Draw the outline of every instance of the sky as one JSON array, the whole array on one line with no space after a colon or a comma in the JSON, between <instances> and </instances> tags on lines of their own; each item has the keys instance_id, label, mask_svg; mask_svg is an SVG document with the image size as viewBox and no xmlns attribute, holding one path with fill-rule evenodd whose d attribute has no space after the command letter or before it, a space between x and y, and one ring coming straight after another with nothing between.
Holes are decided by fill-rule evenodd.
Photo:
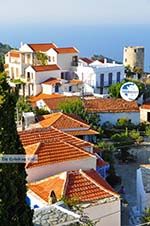
<instances>
[{"instance_id":1,"label":"sky","mask_svg":"<svg viewBox=\"0 0 150 226\"><path fill-rule=\"evenodd\" d=\"M141 45L145 47L145 60L146 70L150 70L150 0L0 0L0 42L9 44L13 47L19 48L20 42L27 43L53 42L60 46L74 46L78 48L81 56L90 56L94 54L100 54L118 60L122 60L123 51L123 47L129 45Z\"/></svg>"},{"instance_id":2,"label":"sky","mask_svg":"<svg viewBox=\"0 0 150 226\"><path fill-rule=\"evenodd\" d=\"M88 25L111 24L150 24L150 18L149 14L150 10L150 0L1 0L0 3L0 25L3 25L5 22L5 25L24 24L33 24L44 23L50 25Z\"/></svg>"}]
</instances>

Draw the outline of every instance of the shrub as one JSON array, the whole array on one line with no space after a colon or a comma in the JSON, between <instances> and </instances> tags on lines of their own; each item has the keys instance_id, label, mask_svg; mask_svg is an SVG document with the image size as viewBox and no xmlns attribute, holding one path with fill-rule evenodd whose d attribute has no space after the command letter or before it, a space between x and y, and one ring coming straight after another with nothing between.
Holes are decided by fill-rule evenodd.
<instances>
[{"instance_id":1,"label":"shrub","mask_svg":"<svg viewBox=\"0 0 150 226\"><path fill-rule=\"evenodd\" d=\"M129 132L129 137L130 135L131 139L135 140L139 139L140 135L140 132L139 131L134 129L135 130L133 130Z\"/></svg>"},{"instance_id":2,"label":"shrub","mask_svg":"<svg viewBox=\"0 0 150 226\"><path fill-rule=\"evenodd\" d=\"M145 134L146 136L150 136L150 126L147 126L145 129Z\"/></svg>"},{"instance_id":3,"label":"shrub","mask_svg":"<svg viewBox=\"0 0 150 226\"><path fill-rule=\"evenodd\" d=\"M116 124L116 128L121 128L119 129L123 128L121 129L129 128L127 129L132 129L136 128L136 125L135 125L131 122L132 121L126 118L121 118L119 119L118 120Z\"/></svg>"}]
</instances>

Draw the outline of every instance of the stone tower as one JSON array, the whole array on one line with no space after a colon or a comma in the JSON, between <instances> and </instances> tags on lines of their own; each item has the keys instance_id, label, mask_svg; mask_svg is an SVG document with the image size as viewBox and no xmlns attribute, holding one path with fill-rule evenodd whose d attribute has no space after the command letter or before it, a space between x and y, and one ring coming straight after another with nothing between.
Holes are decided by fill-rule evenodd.
<instances>
[{"instance_id":1,"label":"stone tower","mask_svg":"<svg viewBox=\"0 0 150 226\"><path fill-rule=\"evenodd\" d=\"M143 70L144 72L144 47L142 46L128 46L130 47L126 47L124 48L123 59L123 64L126 66L130 65L131 68L137 67Z\"/></svg>"}]
</instances>

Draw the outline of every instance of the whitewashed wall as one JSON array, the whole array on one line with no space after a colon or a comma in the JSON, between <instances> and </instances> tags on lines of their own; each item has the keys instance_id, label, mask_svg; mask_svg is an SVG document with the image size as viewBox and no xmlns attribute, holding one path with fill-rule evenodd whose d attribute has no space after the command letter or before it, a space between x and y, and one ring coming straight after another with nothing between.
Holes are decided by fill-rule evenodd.
<instances>
[{"instance_id":1,"label":"whitewashed wall","mask_svg":"<svg viewBox=\"0 0 150 226\"><path fill-rule=\"evenodd\" d=\"M141 169L139 168L137 171L137 178L136 182L137 196L137 205L138 209L141 213L143 212L145 207L146 207L147 202L146 198L146 194L144 190L144 187L142 177Z\"/></svg>"},{"instance_id":2,"label":"whitewashed wall","mask_svg":"<svg viewBox=\"0 0 150 226\"><path fill-rule=\"evenodd\" d=\"M84 209L84 211L89 217L92 221L98 221L96 225L97 226L119 226L121 225L121 221L120 204L120 200L118 199L115 201L114 201L106 203L93 206L87 207L89 208Z\"/></svg>"},{"instance_id":3,"label":"whitewashed wall","mask_svg":"<svg viewBox=\"0 0 150 226\"><path fill-rule=\"evenodd\" d=\"M130 120L131 118L131 122L135 124L141 123L140 122L140 112L120 112L122 113L118 112L119 113L115 112L110 113L112 112L108 113L110 112L106 113L99 113L100 121L101 125L102 124L107 121L108 121L113 124L116 124L117 120L121 118L126 118Z\"/></svg>"},{"instance_id":4,"label":"whitewashed wall","mask_svg":"<svg viewBox=\"0 0 150 226\"><path fill-rule=\"evenodd\" d=\"M150 112L150 109L144 109L140 108L140 121L143 122L147 122L147 113Z\"/></svg>"},{"instance_id":5,"label":"whitewashed wall","mask_svg":"<svg viewBox=\"0 0 150 226\"><path fill-rule=\"evenodd\" d=\"M78 170L80 169L85 170L92 169L92 168L96 170L96 157L94 156L92 156L87 158L75 160L62 162L48 165L40 166L42 167L37 167L27 168L26 170L28 177L27 175L27 180L28 182L32 182L35 181L40 180L49 176L55 175L60 173L64 171L74 170Z\"/></svg>"},{"instance_id":6,"label":"whitewashed wall","mask_svg":"<svg viewBox=\"0 0 150 226\"><path fill-rule=\"evenodd\" d=\"M63 70L68 70L69 71L71 69L72 65L71 66L72 62L72 57L74 56L78 56L78 54L76 53L72 53L74 54L57 54L57 63L62 69Z\"/></svg>"}]
</instances>

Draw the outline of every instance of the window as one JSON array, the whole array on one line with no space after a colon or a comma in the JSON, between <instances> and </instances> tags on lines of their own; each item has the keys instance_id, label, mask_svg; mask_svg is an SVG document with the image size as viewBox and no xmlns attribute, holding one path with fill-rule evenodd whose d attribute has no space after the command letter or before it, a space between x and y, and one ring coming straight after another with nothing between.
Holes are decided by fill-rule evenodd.
<instances>
[{"instance_id":1,"label":"window","mask_svg":"<svg viewBox=\"0 0 150 226\"><path fill-rule=\"evenodd\" d=\"M61 79L65 79L65 72L61 72Z\"/></svg>"},{"instance_id":2,"label":"window","mask_svg":"<svg viewBox=\"0 0 150 226\"><path fill-rule=\"evenodd\" d=\"M120 82L120 78L121 74L120 72L117 72L117 82Z\"/></svg>"},{"instance_id":3,"label":"window","mask_svg":"<svg viewBox=\"0 0 150 226\"><path fill-rule=\"evenodd\" d=\"M73 56L72 59L72 66L78 66L78 56Z\"/></svg>"},{"instance_id":4,"label":"window","mask_svg":"<svg viewBox=\"0 0 150 226\"><path fill-rule=\"evenodd\" d=\"M104 74L100 74L100 87L103 87L104 85Z\"/></svg>"},{"instance_id":5,"label":"window","mask_svg":"<svg viewBox=\"0 0 150 226\"><path fill-rule=\"evenodd\" d=\"M57 84L55 87L55 92L58 93L59 91L59 86Z\"/></svg>"},{"instance_id":6,"label":"window","mask_svg":"<svg viewBox=\"0 0 150 226\"><path fill-rule=\"evenodd\" d=\"M19 70L20 69L16 68L16 77L20 76L19 75Z\"/></svg>"},{"instance_id":7,"label":"window","mask_svg":"<svg viewBox=\"0 0 150 226\"><path fill-rule=\"evenodd\" d=\"M30 79L30 72L27 72L27 81L31 80Z\"/></svg>"},{"instance_id":8,"label":"window","mask_svg":"<svg viewBox=\"0 0 150 226\"><path fill-rule=\"evenodd\" d=\"M72 86L69 86L69 92L72 92Z\"/></svg>"},{"instance_id":9,"label":"window","mask_svg":"<svg viewBox=\"0 0 150 226\"><path fill-rule=\"evenodd\" d=\"M147 112L147 121L150 122L150 112Z\"/></svg>"},{"instance_id":10,"label":"window","mask_svg":"<svg viewBox=\"0 0 150 226\"><path fill-rule=\"evenodd\" d=\"M53 55L53 62L55 62L55 57Z\"/></svg>"},{"instance_id":11,"label":"window","mask_svg":"<svg viewBox=\"0 0 150 226\"><path fill-rule=\"evenodd\" d=\"M135 48L134 50L135 54L137 51Z\"/></svg>"},{"instance_id":12,"label":"window","mask_svg":"<svg viewBox=\"0 0 150 226\"><path fill-rule=\"evenodd\" d=\"M109 73L108 76L108 84L111 85L112 85L112 73Z\"/></svg>"},{"instance_id":13,"label":"window","mask_svg":"<svg viewBox=\"0 0 150 226\"><path fill-rule=\"evenodd\" d=\"M127 58L125 58L125 62L127 62Z\"/></svg>"},{"instance_id":14,"label":"window","mask_svg":"<svg viewBox=\"0 0 150 226\"><path fill-rule=\"evenodd\" d=\"M49 56L48 59L49 62L51 62L51 56Z\"/></svg>"},{"instance_id":15,"label":"window","mask_svg":"<svg viewBox=\"0 0 150 226\"><path fill-rule=\"evenodd\" d=\"M27 59L27 64L30 64L30 54L28 54L26 55Z\"/></svg>"}]
</instances>

